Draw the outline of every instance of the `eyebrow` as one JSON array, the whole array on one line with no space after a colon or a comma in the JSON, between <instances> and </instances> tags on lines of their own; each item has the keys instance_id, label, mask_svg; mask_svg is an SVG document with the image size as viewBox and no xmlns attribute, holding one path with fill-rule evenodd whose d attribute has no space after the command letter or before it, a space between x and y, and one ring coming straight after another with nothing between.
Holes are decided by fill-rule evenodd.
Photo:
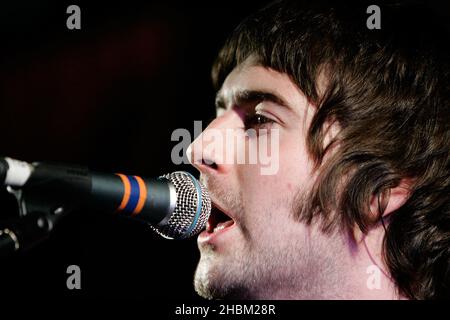
<instances>
[{"instance_id":1,"label":"eyebrow","mask_svg":"<svg viewBox=\"0 0 450 320\"><path fill-rule=\"evenodd\" d=\"M242 90L244 91L239 91L234 94L232 98L232 103L238 105L242 105L250 103L253 103L257 101L269 101L275 103L284 107L291 108L289 104L281 97L277 94L273 92L266 90ZM215 104L217 109L227 109L227 104L223 96L220 91L219 91L216 97Z\"/></svg>"}]
</instances>

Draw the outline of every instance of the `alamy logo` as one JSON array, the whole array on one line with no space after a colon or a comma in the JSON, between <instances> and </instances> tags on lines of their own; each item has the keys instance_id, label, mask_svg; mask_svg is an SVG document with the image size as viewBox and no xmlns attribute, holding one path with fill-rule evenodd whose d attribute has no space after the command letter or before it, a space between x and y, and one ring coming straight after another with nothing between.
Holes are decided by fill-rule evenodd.
<instances>
[{"instance_id":1,"label":"alamy logo","mask_svg":"<svg viewBox=\"0 0 450 320\"><path fill-rule=\"evenodd\" d=\"M68 279L67 277L66 285L69 290L72 290L77 289L77 290L81 289L81 270L79 266L77 265L71 265L67 267L66 273L69 274Z\"/></svg>"},{"instance_id":2,"label":"alamy logo","mask_svg":"<svg viewBox=\"0 0 450 320\"><path fill-rule=\"evenodd\" d=\"M180 128L173 131L170 141L178 141L179 143L173 147L171 154L172 162L177 165L181 164L196 163L201 163L212 164L212 160L215 164L244 164L259 165L261 175L273 175L277 173L279 168L279 129L249 129L245 130L239 129L223 129L209 128L202 133L202 121L194 121L194 138L197 137L194 143L191 145L193 140L190 133L187 129Z\"/></svg>"},{"instance_id":3,"label":"alamy logo","mask_svg":"<svg viewBox=\"0 0 450 320\"><path fill-rule=\"evenodd\" d=\"M381 289L381 271L379 267L375 265L371 265L367 267L366 272L369 276L366 282L367 287L369 290L380 289Z\"/></svg>"},{"instance_id":4,"label":"alamy logo","mask_svg":"<svg viewBox=\"0 0 450 320\"><path fill-rule=\"evenodd\" d=\"M372 30L375 29L381 29L381 11L379 6L375 5L370 5L367 9L366 13L371 14L367 19L366 24L368 29Z\"/></svg>"},{"instance_id":5,"label":"alamy logo","mask_svg":"<svg viewBox=\"0 0 450 320\"><path fill-rule=\"evenodd\" d=\"M81 10L79 6L75 5L70 5L69 7L68 5L66 12L68 14L72 14L67 18L66 22L66 25L69 30L77 29L81 29Z\"/></svg>"}]
</instances>

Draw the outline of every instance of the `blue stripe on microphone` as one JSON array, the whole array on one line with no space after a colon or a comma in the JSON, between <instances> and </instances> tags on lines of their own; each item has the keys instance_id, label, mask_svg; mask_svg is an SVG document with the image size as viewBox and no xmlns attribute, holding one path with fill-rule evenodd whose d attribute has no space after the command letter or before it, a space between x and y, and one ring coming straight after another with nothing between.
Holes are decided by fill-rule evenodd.
<instances>
[{"instance_id":1,"label":"blue stripe on microphone","mask_svg":"<svg viewBox=\"0 0 450 320\"><path fill-rule=\"evenodd\" d=\"M140 195L140 190L138 182L133 176L127 176L128 179L130 183L130 197L128 202L124 210L125 212L129 212L130 213L134 211L138 203Z\"/></svg>"}]
</instances>

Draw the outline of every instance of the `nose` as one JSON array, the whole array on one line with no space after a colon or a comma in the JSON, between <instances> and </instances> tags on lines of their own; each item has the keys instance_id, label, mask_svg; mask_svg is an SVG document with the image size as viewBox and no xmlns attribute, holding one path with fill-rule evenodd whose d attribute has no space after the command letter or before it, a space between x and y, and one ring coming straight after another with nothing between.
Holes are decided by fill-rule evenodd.
<instances>
[{"instance_id":1,"label":"nose","mask_svg":"<svg viewBox=\"0 0 450 320\"><path fill-rule=\"evenodd\" d=\"M234 156L230 154L226 155L225 153L229 151L226 145L226 128L231 129L232 123L224 115L213 120L203 132L192 142L187 151L187 157L190 163L202 174L222 174L228 172L230 169L232 164L226 161Z\"/></svg>"},{"instance_id":2,"label":"nose","mask_svg":"<svg viewBox=\"0 0 450 320\"><path fill-rule=\"evenodd\" d=\"M187 151L188 155L188 159L191 164L202 173L208 170L218 170L218 166L214 158L215 158L212 152L207 152L203 145L203 133L199 136L192 142Z\"/></svg>"}]
</instances>

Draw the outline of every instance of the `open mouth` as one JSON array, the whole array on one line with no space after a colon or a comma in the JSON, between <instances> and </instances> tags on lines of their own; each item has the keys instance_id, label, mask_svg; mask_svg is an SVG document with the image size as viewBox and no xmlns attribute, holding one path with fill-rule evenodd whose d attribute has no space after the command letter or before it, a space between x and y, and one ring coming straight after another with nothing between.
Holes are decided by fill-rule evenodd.
<instances>
[{"instance_id":1,"label":"open mouth","mask_svg":"<svg viewBox=\"0 0 450 320\"><path fill-rule=\"evenodd\" d=\"M209 233L214 233L222 230L233 225L234 224L234 220L229 216L221 210L213 203L211 209L211 213L206 226L206 232Z\"/></svg>"}]
</instances>

